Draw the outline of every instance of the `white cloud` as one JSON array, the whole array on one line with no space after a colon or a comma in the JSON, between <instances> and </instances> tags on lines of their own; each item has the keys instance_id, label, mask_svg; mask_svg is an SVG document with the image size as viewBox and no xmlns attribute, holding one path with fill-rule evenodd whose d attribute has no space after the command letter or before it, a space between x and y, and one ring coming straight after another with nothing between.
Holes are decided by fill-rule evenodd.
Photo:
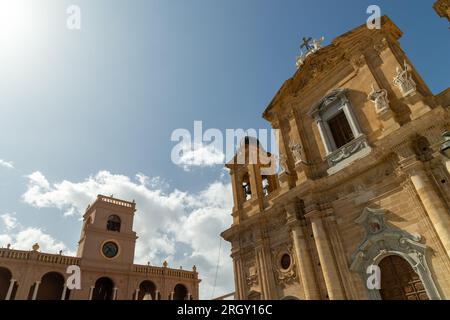
<instances>
[{"instance_id":1,"label":"white cloud","mask_svg":"<svg viewBox=\"0 0 450 320\"><path fill-rule=\"evenodd\" d=\"M219 234L231 224L231 213L232 203L231 186L222 182L213 183L200 193L192 194L175 189L166 193L167 185L158 178L151 178L140 173L134 178L102 171L80 182L63 181L51 184L41 172L35 172L28 176L28 188L22 197L26 203L39 208L57 208L70 215L82 215L87 205L93 201L98 194L113 195L118 198L136 201L138 210L135 219L134 228L139 237L137 242L135 263L145 264L148 260L155 265L159 265L167 259L171 267L183 266L189 270L195 263L203 280L200 286L201 297L207 299L211 298L219 250ZM223 241L220 256L221 266L214 296L232 292L234 287L231 262L229 256L230 248Z\"/></svg>"},{"instance_id":2,"label":"white cloud","mask_svg":"<svg viewBox=\"0 0 450 320\"><path fill-rule=\"evenodd\" d=\"M224 164L225 155L222 151L216 148L214 144L196 144L186 143L181 146L180 155L177 164L182 167L186 171L190 171L194 167L211 167L217 165Z\"/></svg>"},{"instance_id":3,"label":"white cloud","mask_svg":"<svg viewBox=\"0 0 450 320\"><path fill-rule=\"evenodd\" d=\"M0 215L0 218L2 221L7 230L11 230L17 227L17 219L15 216L15 214L6 213L2 215Z\"/></svg>"},{"instance_id":4,"label":"white cloud","mask_svg":"<svg viewBox=\"0 0 450 320\"><path fill-rule=\"evenodd\" d=\"M11 244L11 248L19 250L31 250L34 244L38 243L42 252L54 253L55 254L62 250L65 255L73 255L76 253L70 250L64 243L55 239L50 235L38 228L32 227L24 227L19 223L15 213L6 213L1 215L0 216L0 220L4 226L5 232L4 234L0 234L0 247L5 247L9 244Z\"/></svg>"},{"instance_id":5,"label":"white cloud","mask_svg":"<svg viewBox=\"0 0 450 320\"><path fill-rule=\"evenodd\" d=\"M4 167L10 169L14 169L14 165L13 162L4 160L2 159L0 159L0 167Z\"/></svg>"}]
</instances>

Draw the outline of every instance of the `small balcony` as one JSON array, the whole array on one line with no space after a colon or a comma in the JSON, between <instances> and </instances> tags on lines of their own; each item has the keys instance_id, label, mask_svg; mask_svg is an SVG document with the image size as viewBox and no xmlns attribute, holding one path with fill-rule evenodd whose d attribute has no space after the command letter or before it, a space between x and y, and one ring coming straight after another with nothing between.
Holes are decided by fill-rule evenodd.
<instances>
[{"instance_id":1,"label":"small balcony","mask_svg":"<svg viewBox=\"0 0 450 320\"><path fill-rule=\"evenodd\" d=\"M328 174L332 174L346 167L356 160L357 160L366 156L371 152L371 148L368 142L367 137L363 134L358 137L340 148L335 150L326 157L329 165Z\"/></svg>"}]
</instances>

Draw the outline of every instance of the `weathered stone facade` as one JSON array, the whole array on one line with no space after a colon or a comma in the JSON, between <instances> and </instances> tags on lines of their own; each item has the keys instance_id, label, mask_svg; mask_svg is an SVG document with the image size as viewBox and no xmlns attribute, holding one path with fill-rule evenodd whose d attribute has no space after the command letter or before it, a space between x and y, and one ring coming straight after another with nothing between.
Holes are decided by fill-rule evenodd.
<instances>
[{"instance_id":1,"label":"weathered stone facade","mask_svg":"<svg viewBox=\"0 0 450 320\"><path fill-rule=\"evenodd\" d=\"M76 257L66 256L39 252L39 245L35 244L32 251L25 251L15 250L9 248L0 248L0 300L60 300L190 300L199 298L199 280L195 265L192 271L168 268L167 261L161 267L133 264L137 234L132 230L136 203L99 195L94 203L88 207L83 218L83 225ZM73 272L67 273L68 266L78 266L81 271L81 288L70 290L67 286L67 280Z\"/></svg>"},{"instance_id":2,"label":"weathered stone facade","mask_svg":"<svg viewBox=\"0 0 450 320\"><path fill-rule=\"evenodd\" d=\"M235 160L227 164L231 174L234 196L233 225L221 235L232 244L236 299L383 299L395 298L418 299L450 299L450 177L448 169L449 160L440 153L443 132L449 128L450 88L434 96L398 43L403 32L387 17L382 17L382 30L370 30L364 25L337 38L329 45L309 55L292 78L286 81L263 114L273 127L280 130L280 158L282 162L280 173L269 177L262 176L260 164L238 164ZM397 261L394 256L406 262L412 278L396 284L387 282L397 278L388 274L386 264L394 274ZM381 290L369 290L367 267L381 265ZM271 188L263 190L263 179L270 181ZM256 146L247 144L243 148L250 150Z\"/></svg>"},{"instance_id":3,"label":"weathered stone facade","mask_svg":"<svg viewBox=\"0 0 450 320\"><path fill-rule=\"evenodd\" d=\"M450 22L450 0L439 0L435 2L433 7L439 16L444 18L444 17L448 19Z\"/></svg>"}]
</instances>

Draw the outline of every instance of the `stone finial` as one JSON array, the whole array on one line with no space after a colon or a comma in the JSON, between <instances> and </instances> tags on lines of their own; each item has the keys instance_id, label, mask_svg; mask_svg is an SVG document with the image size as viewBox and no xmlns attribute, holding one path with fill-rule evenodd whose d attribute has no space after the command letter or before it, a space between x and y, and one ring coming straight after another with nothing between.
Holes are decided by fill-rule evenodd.
<instances>
[{"instance_id":1,"label":"stone finial","mask_svg":"<svg viewBox=\"0 0 450 320\"><path fill-rule=\"evenodd\" d=\"M151 265L150 261L148 261L147 264L149 267Z\"/></svg>"},{"instance_id":2,"label":"stone finial","mask_svg":"<svg viewBox=\"0 0 450 320\"><path fill-rule=\"evenodd\" d=\"M59 255L62 255L63 251L64 250L60 250L59 253Z\"/></svg>"},{"instance_id":3,"label":"stone finial","mask_svg":"<svg viewBox=\"0 0 450 320\"><path fill-rule=\"evenodd\" d=\"M195 264L192 269L194 271L192 272L197 272L197 268Z\"/></svg>"},{"instance_id":4,"label":"stone finial","mask_svg":"<svg viewBox=\"0 0 450 320\"><path fill-rule=\"evenodd\" d=\"M9 243L8 242L6 249L10 249L11 248L11 244Z\"/></svg>"},{"instance_id":5,"label":"stone finial","mask_svg":"<svg viewBox=\"0 0 450 320\"><path fill-rule=\"evenodd\" d=\"M183 268L184 267L180 266L180 270L183 270Z\"/></svg>"},{"instance_id":6,"label":"stone finial","mask_svg":"<svg viewBox=\"0 0 450 320\"><path fill-rule=\"evenodd\" d=\"M166 268L168 267L168 262L165 260L163 263L163 267Z\"/></svg>"},{"instance_id":7,"label":"stone finial","mask_svg":"<svg viewBox=\"0 0 450 320\"><path fill-rule=\"evenodd\" d=\"M417 86L411 75L411 68L407 63L405 59L404 64L404 68L397 67L396 70L396 74L393 81L394 85L398 87L400 90L404 98L405 97L410 96L414 94L417 90Z\"/></svg>"},{"instance_id":8,"label":"stone finial","mask_svg":"<svg viewBox=\"0 0 450 320\"><path fill-rule=\"evenodd\" d=\"M37 251L38 251L40 247L38 243L36 243L32 246L32 250L36 252Z\"/></svg>"},{"instance_id":9,"label":"stone finial","mask_svg":"<svg viewBox=\"0 0 450 320\"><path fill-rule=\"evenodd\" d=\"M390 110L388 95L388 93L386 89L377 89L375 85L376 84L372 84L372 90L370 94L368 95L368 99L374 103L375 105L375 109L377 114L380 115Z\"/></svg>"}]
</instances>

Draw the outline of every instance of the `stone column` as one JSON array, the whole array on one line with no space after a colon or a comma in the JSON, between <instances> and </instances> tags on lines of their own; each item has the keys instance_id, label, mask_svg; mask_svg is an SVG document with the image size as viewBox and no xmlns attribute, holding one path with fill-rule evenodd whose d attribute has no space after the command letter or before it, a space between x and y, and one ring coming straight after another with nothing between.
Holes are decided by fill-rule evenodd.
<instances>
[{"instance_id":1,"label":"stone column","mask_svg":"<svg viewBox=\"0 0 450 320\"><path fill-rule=\"evenodd\" d=\"M119 288L115 287L113 289L113 296L112 300L116 300L117 299L117 295L118 289Z\"/></svg>"},{"instance_id":2,"label":"stone column","mask_svg":"<svg viewBox=\"0 0 450 320\"><path fill-rule=\"evenodd\" d=\"M191 300L191 294L189 291L187 295L187 300Z\"/></svg>"},{"instance_id":3,"label":"stone column","mask_svg":"<svg viewBox=\"0 0 450 320\"><path fill-rule=\"evenodd\" d=\"M291 230L291 235L296 258L296 262L298 273L303 285L305 297L306 300L316 300L320 299L320 292L317 284L312 261L303 229L302 222L296 218L296 206L294 202L286 206L287 218L287 222Z\"/></svg>"},{"instance_id":4,"label":"stone column","mask_svg":"<svg viewBox=\"0 0 450 320\"><path fill-rule=\"evenodd\" d=\"M36 281L35 283L34 292L33 290L32 300L36 300L38 292L38 291L41 281Z\"/></svg>"},{"instance_id":5,"label":"stone column","mask_svg":"<svg viewBox=\"0 0 450 320\"><path fill-rule=\"evenodd\" d=\"M67 291L67 286L65 282L63 286L63 291L61 296L61 300L65 300L66 293Z\"/></svg>"},{"instance_id":6,"label":"stone column","mask_svg":"<svg viewBox=\"0 0 450 320\"><path fill-rule=\"evenodd\" d=\"M448 256L450 257L450 213L446 205L438 194L433 183L429 178L424 169L423 163L419 161L415 161L415 162L404 167L404 168L409 174L411 180L432 224L446 251Z\"/></svg>"},{"instance_id":7,"label":"stone column","mask_svg":"<svg viewBox=\"0 0 450 320\"><path fill-rule=\"evenodd\" d=\"M246 293L245 295L246 290L245 285L245 274L242 267L242 262L239 253L235 251L235 252L232 253L233 265L235 277L235 283L236 299L239 300L245 300L246 298ZM233 247L238 246L239 246L238 242L236 241L237 242L233 242Z\"/></svg>"},{"instance_id":8,"label":"stone column","mask_svg":"<svg viewBox=\"0 0 450 320\"><path fill-rule=\"evenodd\" d=\"M334 259L332 250L328 241L325 229L322 221L321 212L317 211L312 212L307 214L306 218L310 219L314 237L319 258L324 279L328 294L329 300L341 300L345 299L345 295L341 285L339 273Z\"/></svg>"},{"instance_id":9,"label":"stone column","mask_svg":"<svg viewBox=\"0 0 450 320\"><path fill-rule=\"evenodd\" d=\"M93 292L95 288L95 286L91 286L90 289L89 296L88 300L92 300L93 296Z\"/></svg>"},{"instance_id":10,"label":"stone column","mask_svg":"<svg viewBox=\"0 0 450 320\"><path fill-rule=\"evenodd\" d=\"M16 280L11 278L10 283L7 293L5 300L10 300L11 298L12 292L14 288Z\"/></svg>"},{"instance_id":11,"label":"stone column","mask_svg":"<svg viewBox=\"0 0 450 320\"><path fill-rule=\"evenodd\" d=\"M155 300L159 300L159 296L160 292L157 290L155 292Z\"/></svg>"},{"instance_id":12,"label":"stone column","mask_svg":"<svg viewBox=\"0 0 450 320\"><path fill-rule=\"evenodd\" d=\"M170 294L170 299L168 300L174 300L174 294L173 290Z\"/></svg>"},{"instance_id":13,"label":"stone column","mask_svg":"<svg viewBox=\"0 0 450 320\"><path fill-rule=\"evenodd\" d=\"M139 295L140 289L139 288L135 290L135 299L133 300L139 300Z\"/></svg>"},{"instance_id":14,"label":"stone column","mask_svg":"<svg viewBox=\"0 0 450 320\"><path fill-rule=\"evenodd\" d=\"M264 242L256 246L255 253L258 271L262 294L263 299L266 300L276 299L277 297L274 296L273 291L274 286L273 269L271 263L271 261L267 258L265 246Z\"/></svg>"}]
</instances>

